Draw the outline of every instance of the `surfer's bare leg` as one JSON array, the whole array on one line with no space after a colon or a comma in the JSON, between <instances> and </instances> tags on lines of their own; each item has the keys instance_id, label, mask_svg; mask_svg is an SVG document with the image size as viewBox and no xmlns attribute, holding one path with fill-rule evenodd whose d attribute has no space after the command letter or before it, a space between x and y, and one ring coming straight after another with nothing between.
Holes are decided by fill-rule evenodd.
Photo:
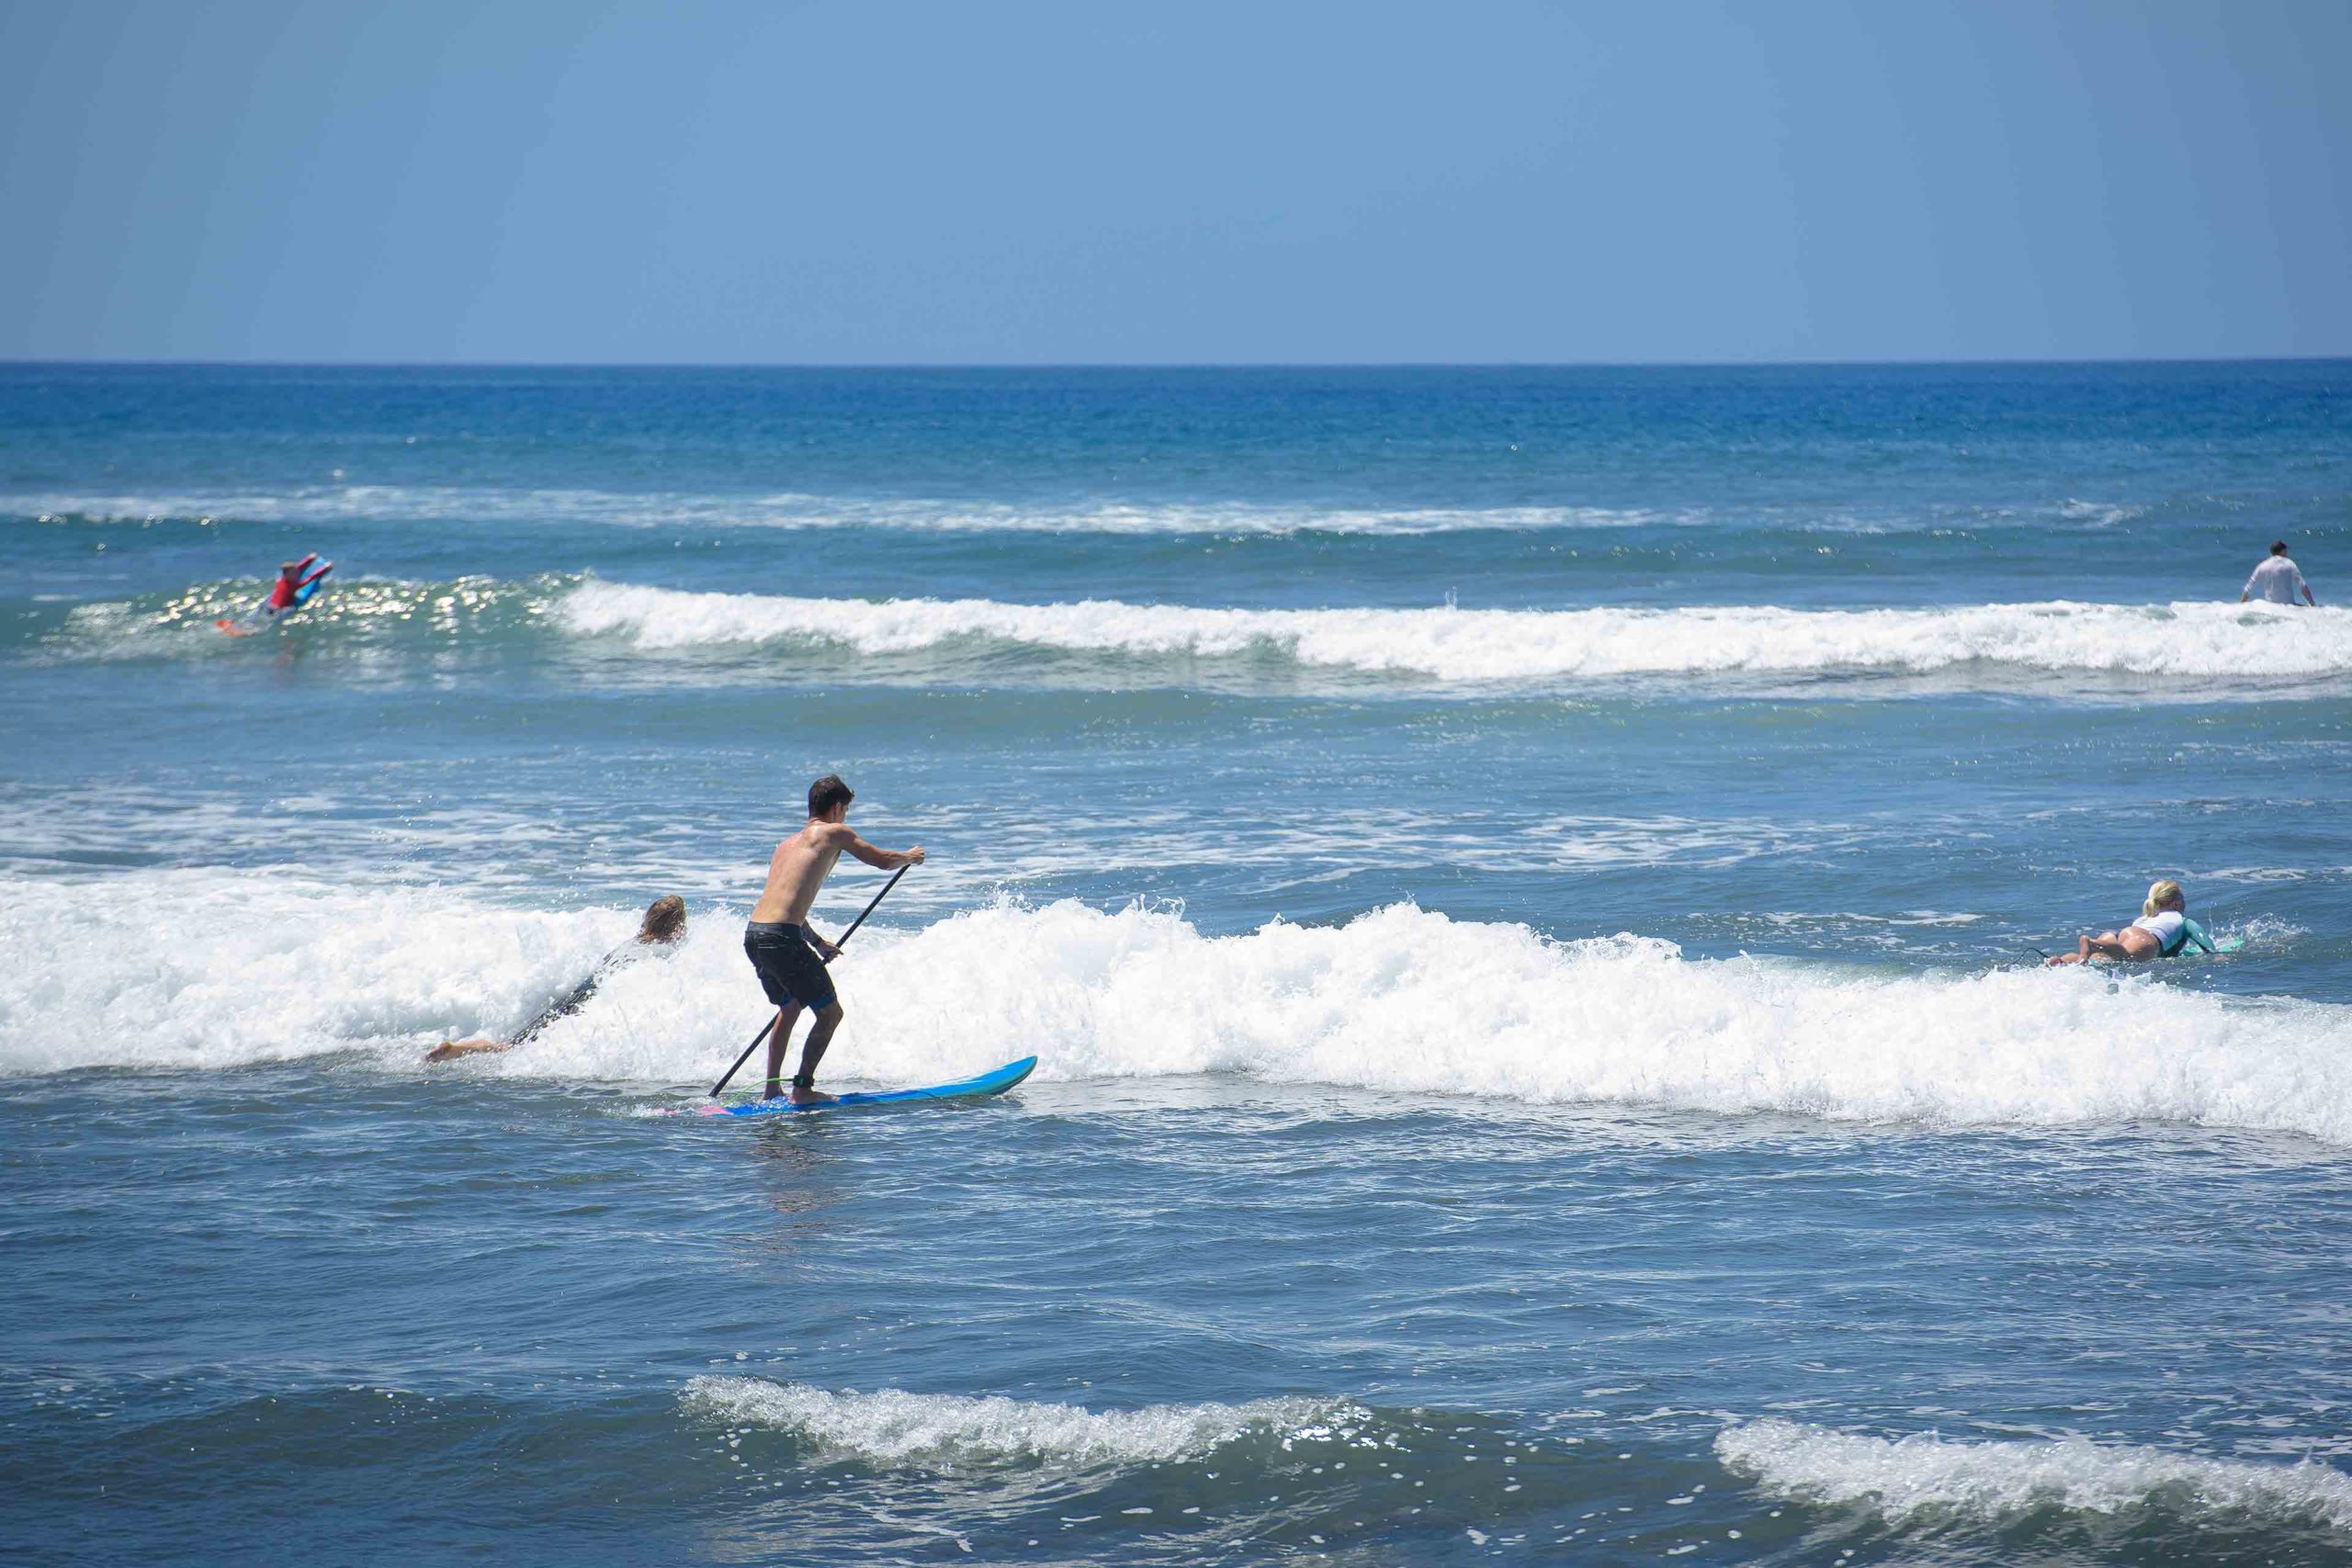
<instances>
[{"instance_id":1,"label":"surfer's bare leg","mask_svg":"<svg viewBox=\"0 0 2352 1568\"><path fill-rule=\"evenodd\" d=\"M2154 957L2159 951L2155 938L2137 928L2121 928L2095 936L2084 935L2079 939L2077 952L2073 954L2062 954L2049 961L2052 964L2081 964L2108 960L2136 962Z\"/></svg>"},{"instance_id":2,"label":"surfer's bare leg","mask_svg":"<svg viewBox=\"0 0 2352 1568\"><path fill-rule=\"evenodd\" d=\"M814 1090L813 1084L816 1070L845 1013L837 998L816 1014L816 1021L804 1045L799 1072L793 1084L791 1097L795 1103L824 1102L834 1097Z\"/></svg>"},{"instance_id":3,"label":"surfer's bare leg","mask_svg":"<svg viewBox=\"0 0 2352 1568\"><path fill-rule=\"evenodd\" d=\"M802 1010L797 1002L779 1010L768 1034L765 1079L763 1098L777 1098L786 1092L780 1076L782 1064L791 1032Z\"/></svg>"}]
</instances>

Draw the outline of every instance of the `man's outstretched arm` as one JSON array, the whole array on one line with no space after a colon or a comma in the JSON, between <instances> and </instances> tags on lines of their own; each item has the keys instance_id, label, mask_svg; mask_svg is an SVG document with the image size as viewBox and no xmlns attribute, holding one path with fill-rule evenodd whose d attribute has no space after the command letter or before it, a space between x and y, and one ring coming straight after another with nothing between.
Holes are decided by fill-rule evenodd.
<instances>
[{"instance_id":1,"label":"man's outstretched arm","mask_svg":"<svg viewBox=\"0 0 2352 1568\"><path fill-rule=\"evenodd\" d=\"M920 845L902 852L886 851L871 844L843 824L833 828L833 845L862 863L877 869L895 870L904 866L921 864L925 861L925 852Z\"/></svg>"}]
</instances>

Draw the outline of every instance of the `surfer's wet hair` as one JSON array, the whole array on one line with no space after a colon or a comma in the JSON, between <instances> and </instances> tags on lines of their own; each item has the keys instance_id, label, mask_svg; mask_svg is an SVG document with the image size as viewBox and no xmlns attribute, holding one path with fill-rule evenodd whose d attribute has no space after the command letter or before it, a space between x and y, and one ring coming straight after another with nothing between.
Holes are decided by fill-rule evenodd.
<instances>
[{"instance_id":1,"label":"surfer's wet hair","mask_svg":"<svg viewBox=\"0 0 2352 1568\"><path fill-rule=\"evenodd\" d=\"M818 779L810 785L808 797L808 814L811 818L824 817L836 805L846 807L854 799L854 791L836 774L827 774Z\"/></svg>"},{"instance_id":2,"label":"surfer's wet hair","mask_svg":"<svg viewBox=\"0 0 2352 1568\"><path fill-rule=\"evenodd\" d=\"M2270 547L2270 554L2274 556L2282 556L2287 554L2288 547L2285 541L2275 541Z\"/></svg>"},{"instance_id":3,"label":"surfer's wet hair","mask_svg":"<svg viewBox=\"0 0 2352 1568\"><path fill-rule=\"evenodd\" d=\"M673 895L657 898L646 909L638 940L642 942L665 942L673 941L683 931L686 919L686 908L683 897Z\"/></svg>"}]
</instances>

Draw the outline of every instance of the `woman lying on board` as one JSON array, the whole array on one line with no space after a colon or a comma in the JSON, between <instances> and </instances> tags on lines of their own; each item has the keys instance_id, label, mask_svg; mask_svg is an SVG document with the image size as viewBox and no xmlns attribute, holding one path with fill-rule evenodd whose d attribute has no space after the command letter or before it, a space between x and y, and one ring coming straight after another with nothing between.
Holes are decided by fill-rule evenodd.
<instances>
[{"instance_id":1,"label":"woman lying on board","mask_svg":"<svg viewBox=\"0 0 2352 1568\"><path fill-rule=\"evenodd\" d=\"M2156 881L2150 887L2142 917L2125 927L2094 936L2081 935L2076 953L2057 954L2045 960L2048 965L2064 965L2108 959L2133 962L2176 956L2193 948L2211 953L2219 948L2201 927L2185 915L2185 897L2178 882L2168 878Z\"/></svg>"}]
</instances>

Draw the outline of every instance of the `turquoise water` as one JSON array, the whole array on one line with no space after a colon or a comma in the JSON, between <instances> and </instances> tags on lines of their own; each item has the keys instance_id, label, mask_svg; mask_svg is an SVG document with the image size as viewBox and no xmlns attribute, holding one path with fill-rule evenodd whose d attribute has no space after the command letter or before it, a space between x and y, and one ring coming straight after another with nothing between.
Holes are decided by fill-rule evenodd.
<instances>
[{"instance_id":1,"label":"turquoise water","mask_svg":"<svg viewBox=\"0 0 2352 1568\"><path fill-rule=\"evenodd\" d=\"M1876 369L833 372L0 368L0 871L11 965L0 981L0 1525L46 1560L241 1559L331 1537L335 1556L644 1562L1409 1562L1489 1561L2305 1561L2352 1558L2341 1259L2352 1234L2352 813L2344 805L2352 614L2334 607L2352 533L2352 365ZM993 1103L752 1126L683 1116L761 1020L739 927L810 776L839 770L876 841L930 849L843 958L834 1087L904 1088L1040 1055L1031 1081ZM2032 954L2128 919L2159 874L2243 952L2128 976L2041 971ZM523 1049L427 1070L433 1043L525 1023L673 891L691 931ZM315 605L262 637L220 637L278 560L314 549L339 564ZM2324 607L2237 606L2246 570L2283 536ZM837 930L881 883L849 868L818 910Z\"/></svg>"}]
</instances>

